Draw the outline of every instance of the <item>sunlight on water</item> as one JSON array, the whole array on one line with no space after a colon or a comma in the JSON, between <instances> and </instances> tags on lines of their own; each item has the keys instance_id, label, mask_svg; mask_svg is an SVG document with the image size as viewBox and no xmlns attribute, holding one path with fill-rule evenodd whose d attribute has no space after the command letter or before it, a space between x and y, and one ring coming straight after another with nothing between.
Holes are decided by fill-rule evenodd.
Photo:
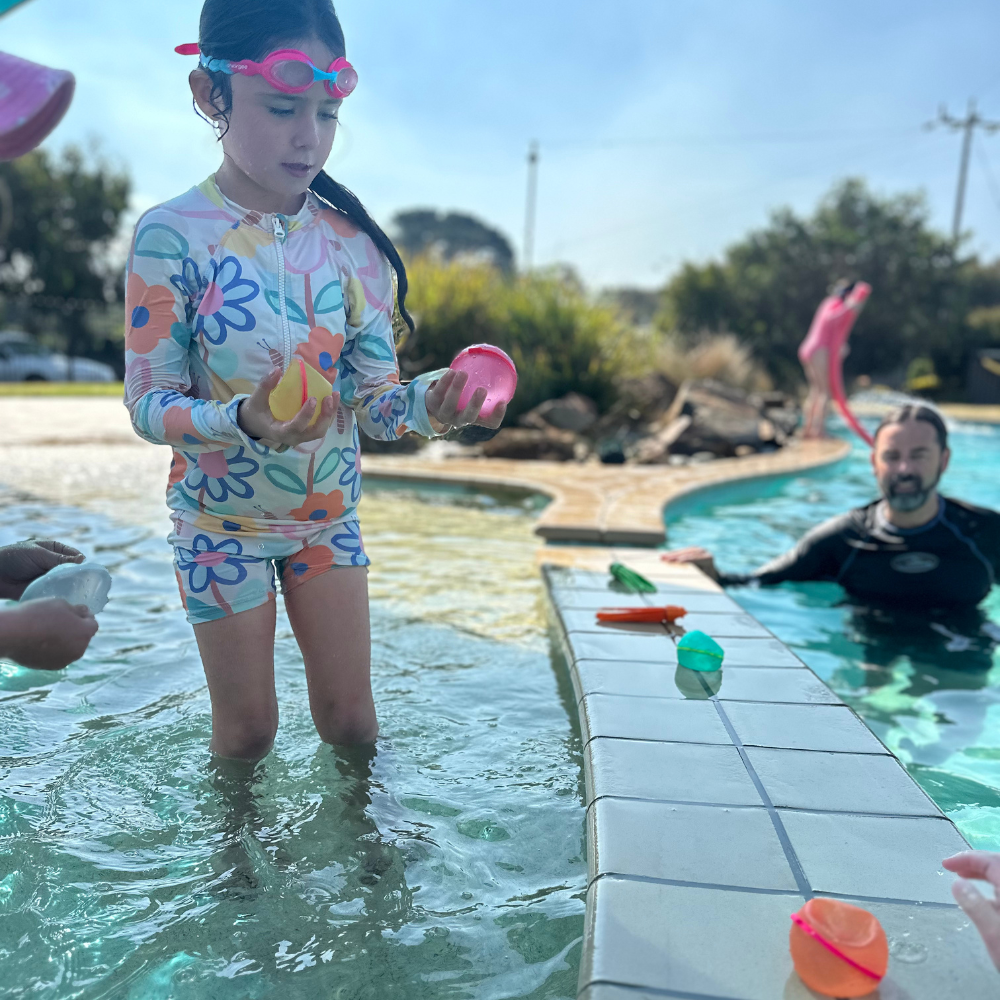
<instances>
[{"instance_id":1,"label":"sunlight on water","mask_svg":"<svg viewBox=\"0 0 1000 1000\"><path fill-rule=\"evenodd\" d=\"M767 588L731 588L732 596L799 654L858 713L977 848L1000 850L1000 652L980 628L987 620L1000 624L1000 588L995 587L978 615L960 615L937 622L970 642L952 643L921 618L900 616L884 619L851 607L838 584L809 583ZM814 524L876 497L866 448L857 444L849 458L835 467L806 476L778 479L693 498L668 516L669 547L699 544L714 551L721 567L732 572L748 572L788 548ZM952 437L953 461L941 485L945 495L1000 510L1000 431L991 427L957 425Z\"/></svg>"},{"instance_id":2,"label":"sunlight on water","mask_svg":"<svg viewBox=\"0 0 1000 1000\"><path fill-rule=\"evenodd\" d=\"M0 666L0 720L3 778L0 800L0 966L5 996L56 998L340 998L350 1000L575 996L586 872L579 740L567 714L572 702L549 656L529 508L522 504L373 493L362 504L362 522L372 558L374 684L382 731L377 756L333 751L319 744L308 711L302 665L285 618L279 618L276 665L281 721L275 751L256 769L213 765L206 751L210 730L209 702L192 634L182 615L162 522L122 525L99 513L7 495L0 542L41 534L74 543L114 573L112 599L86 659L56 675Z\"/></svg>"}]
</instances>

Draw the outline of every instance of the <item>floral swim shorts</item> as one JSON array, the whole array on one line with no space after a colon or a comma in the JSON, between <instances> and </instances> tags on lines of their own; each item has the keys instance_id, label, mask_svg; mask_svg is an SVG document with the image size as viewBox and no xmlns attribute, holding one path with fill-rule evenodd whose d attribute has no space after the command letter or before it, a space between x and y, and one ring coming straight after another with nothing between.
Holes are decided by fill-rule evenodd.
<instances>
[{"instance_id":1,"label":"floral swim shorts","mask_svg":"<svg viewBox=\"0 0 1000 1000\"><path fill-rule=\"evenodd\" d=\"M257 607L275 600L277 575L283 594L336 567L368 566L370 562L364 550L357 518L317 528L314 524L262 534L238 530L231 533L218 533L188 524L176 518L169 540L174 549L175 572L188 621L194 624L218 619Z\"/></svg>"}]
</instances>

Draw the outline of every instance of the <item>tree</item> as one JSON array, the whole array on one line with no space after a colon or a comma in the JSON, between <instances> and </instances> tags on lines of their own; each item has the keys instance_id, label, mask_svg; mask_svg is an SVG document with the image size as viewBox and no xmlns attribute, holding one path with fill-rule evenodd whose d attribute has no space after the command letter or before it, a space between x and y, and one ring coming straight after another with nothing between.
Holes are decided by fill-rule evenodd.
<instances>
[{"instance_id":1,"label":"tree","mask_svg":"<svg viewBox=\"0 0 1000 1000\"><path fill-rule=\"evenodd\" d=\"M778 383L788 386L802 378L796 352L820 301L838 279L863 279L873 286L873 295L857 323L845 369L848 375L864 373L901 380L910 361L918 357L931 359L945 389L953 394L960 389L968 351L989 341L989 334L968 324L969 311L1000 302L1000 273L984 268L972 257L963 258L952 240L931 228L926 204L922 195L877 196L856 178L837 185L809 218L800 218L788 208L774 212L769 225L728 248L721 261L684 266L664 290L664 307L657 321L661 328L692 334L706 330L733 332L749 345Z\"/></svg>"},{"instance_id":2,"label":"tree","mask_svg":"<svg viewBox=\"0 0 1000 1000\"><path fill-rule=\"evenodd\" d=\"M10 220L1 227L7 232L0 244L0 293L3 317L8 321L18 321L32 332L51 332L71 354L108 354L108 330L100 331L93 315L104 314L122 298L120 263L112 259L111 249L129 200L130 180L98 159L90 163L79 148L68 146L57 160L40 150L8 163L0 163L0 181L10 192Z\"/></svg>"},{"instance_id":3,"label":"tree","mask_svg":"<svg viewBox=\"0 0 1000 1000\"><path fill-rule=\"evenodd\" d=\"M455 212L443 213L427 209L417 209L397 213L393 220L396 241L402 250L412 256L431 253L447 263L457 258L472 258L487 261L505 274L511 274L514 264L514 253L508 240L500 231L467 214Z\"/></svg>"}]
</instances>

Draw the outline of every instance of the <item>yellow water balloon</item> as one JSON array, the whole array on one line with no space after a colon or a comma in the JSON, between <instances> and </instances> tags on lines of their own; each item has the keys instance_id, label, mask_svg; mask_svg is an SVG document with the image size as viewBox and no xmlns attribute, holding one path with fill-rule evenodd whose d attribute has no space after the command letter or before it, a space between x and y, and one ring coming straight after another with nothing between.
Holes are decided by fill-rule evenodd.
<instances>
[{"instance_id":1,"label":"yellow water balloon","mask_svg":"<svg viewBox=\"0 0 1000 1000\"><path fill-rule=\"evenodd\" d=\"M309 425L310 427L318 421L323 400L332 395L333 389L330 383L322 374L299 358L293 358L278 384L270 393L269 403L272 414L277 420L286 421L294 418L308 399L314 396L318 405Z\"/></svg>"}]
</instances>

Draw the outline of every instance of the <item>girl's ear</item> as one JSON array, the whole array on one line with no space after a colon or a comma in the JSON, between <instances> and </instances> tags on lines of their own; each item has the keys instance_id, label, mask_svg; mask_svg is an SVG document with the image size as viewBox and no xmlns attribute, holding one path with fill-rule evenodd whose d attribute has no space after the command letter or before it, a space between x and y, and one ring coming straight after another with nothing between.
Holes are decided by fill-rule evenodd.
<instances>
[{"instance_id":1,"label":"girl's ear","mask_svg":"<svg viewBox=\"0 0 1000 1000\"><path fill-rule=\"evenodd\" d=\"M217 121L220 117L220 109L212 104L211 97L213 86L210 77L201 68L195 68L189 75L189 84L195 102L202 114L211 121Z\"/></svg>"}]
</instances>

